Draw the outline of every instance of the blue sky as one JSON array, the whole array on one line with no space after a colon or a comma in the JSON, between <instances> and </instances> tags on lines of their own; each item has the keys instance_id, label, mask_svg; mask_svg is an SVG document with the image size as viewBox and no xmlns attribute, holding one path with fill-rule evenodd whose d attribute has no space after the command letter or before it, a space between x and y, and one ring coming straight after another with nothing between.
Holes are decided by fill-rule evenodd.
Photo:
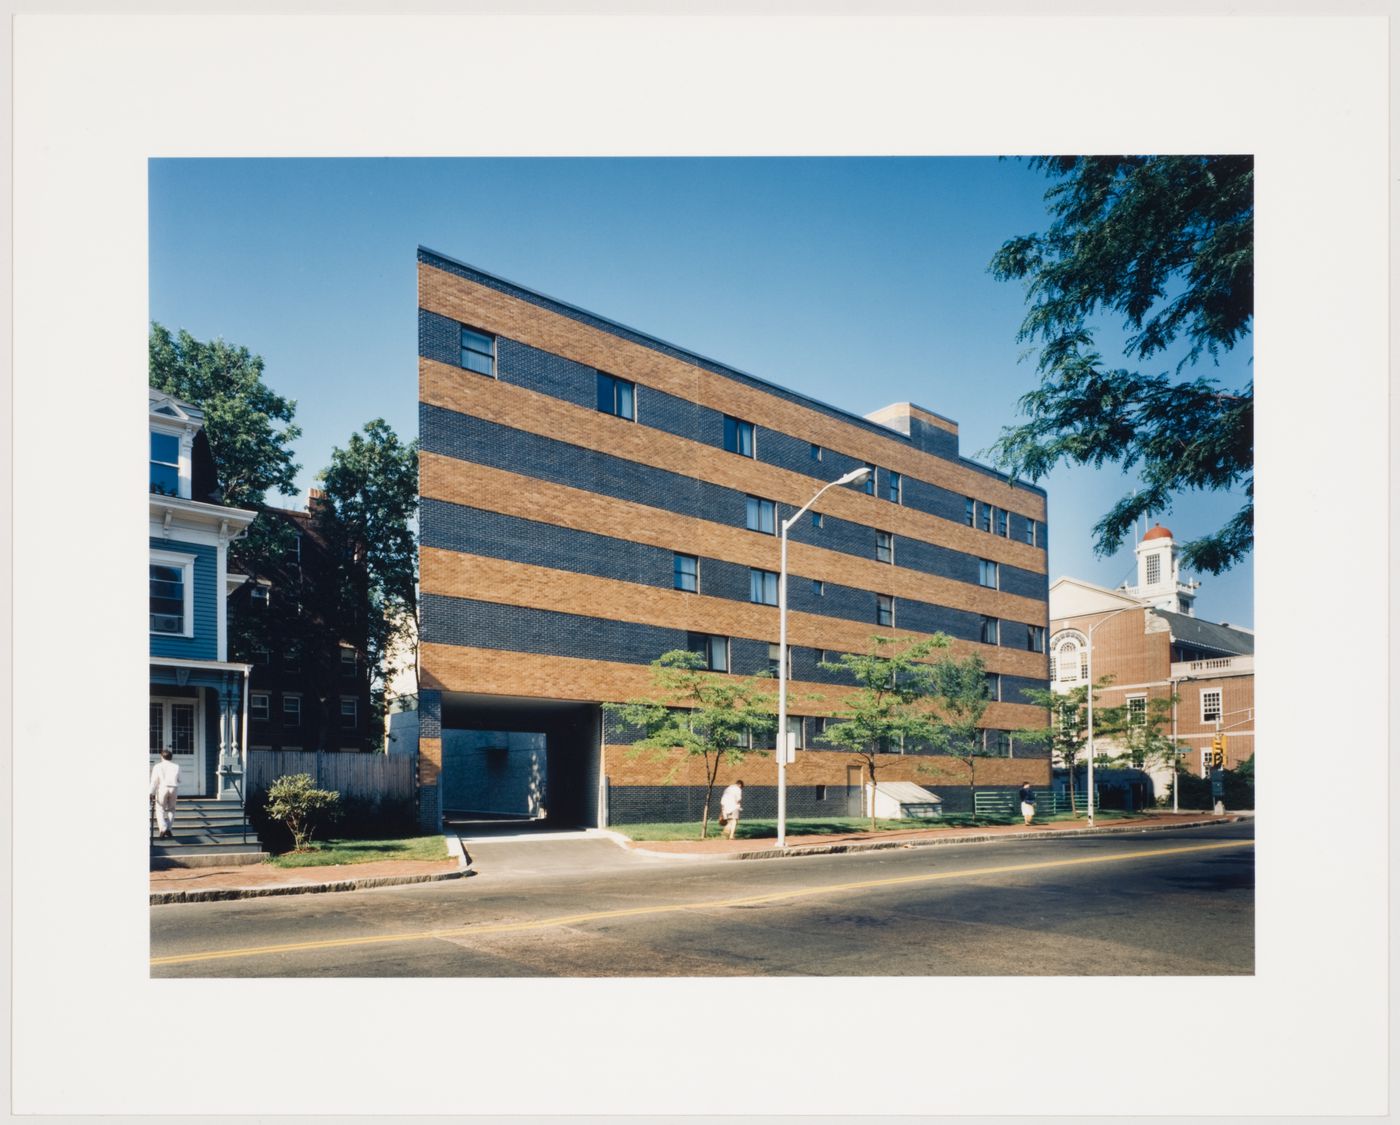
<instances>
[{"instance_id":1,"label":"blue sky","mask_svg":"<svg viewBox=\"0 0 1400 1125\"><path fill-rule=\"evenodd\" d=\"M913 401L959 422L963 455L977 458L1016 417L1016 399L1036 384L1034 361L1014 339L1025 309L1021 285L994 281L985 267L1005 238L1045 228L1045 176L1012 159L930 158L154 160L150 165L150 317L172 329L244 345L266 360L265 382L297 402L302 497L272 500L297 507L332 450L369 419L383 416L404 437L416 436L416 246L425 246L670 342L861 415L895 401ZM1133 482L1118 470L1069 467L1041 481L1050 495L1050 572L1114 586L1133 575L1132 543L1107 560L1093 556L1090 528ZM1249 626L1254 622L1252 558L1220 577L1202 576L1197 615ZM1239 496L1185 495L1160 519L1182 539L1210 531L1238 508ZM1233 387L1249 378L1248 339L1208 374ZM1105 325L1100 350L1117 364L1118 326Z\"/></svg>"}]
</instances>

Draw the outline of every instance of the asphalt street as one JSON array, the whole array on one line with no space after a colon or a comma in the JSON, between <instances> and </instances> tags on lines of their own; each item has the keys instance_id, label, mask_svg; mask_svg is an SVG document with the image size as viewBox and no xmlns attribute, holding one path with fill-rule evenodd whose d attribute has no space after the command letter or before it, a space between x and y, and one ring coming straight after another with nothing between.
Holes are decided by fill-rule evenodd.
<instances>
[{"instance_id":1,"label":"asphalt street","mask_svg":"<svg viewBox=\"0 0 1400 1125\"><path fill-rule=\"evenodd\" d=\"M464 880L345 893L151 907L151 974L156 977L499 977L1115 975L1250 975L1254 966L1254 852L1251 822L1188 830L891 850L776 860L734 861L643 856L599 840L535 842L472 849L478 874Z\"/></svg>"}]
</instances>

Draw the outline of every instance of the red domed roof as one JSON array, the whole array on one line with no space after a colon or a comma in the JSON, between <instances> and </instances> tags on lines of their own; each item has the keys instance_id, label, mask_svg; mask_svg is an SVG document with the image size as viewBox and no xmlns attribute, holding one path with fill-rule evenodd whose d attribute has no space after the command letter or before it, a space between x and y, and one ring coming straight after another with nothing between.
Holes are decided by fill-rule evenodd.
<instances>
[{"instance_id":1,"label":"red domed roof","mask_svg":"<svg viewBox=\"0 0 1400 1125\"><path fill-rule=\"evenodd\" d=\"M1162 538L1173 538L1172 532L1158 523L1147 531L1143 537L1143 541Z\"/></svg>"}]
</instances>

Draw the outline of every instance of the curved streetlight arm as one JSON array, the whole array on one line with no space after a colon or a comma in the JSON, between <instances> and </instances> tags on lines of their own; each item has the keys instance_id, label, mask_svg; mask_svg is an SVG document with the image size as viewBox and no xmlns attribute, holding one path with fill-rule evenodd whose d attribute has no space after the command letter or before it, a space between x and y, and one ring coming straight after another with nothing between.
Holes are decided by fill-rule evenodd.
<instances>
[{"instance_id":1,"label":"curved streetlight arm","mask_svg":"<svg viewBox=\"0 0 1400 1125\"><path fill-rule=\"evenodd\" d=\"M809 501L789 518L780 522L780 565L778 589L780 639L778 658L778 732L775 740L778 765L776 847L784 848L786 835L786 768L788 751L787 702L788 659L787 654L787 538L790 527L830 488L855 482L864 478L871 473L871 468L863 466L822 487Z\"/></svg>"}]
</instances>

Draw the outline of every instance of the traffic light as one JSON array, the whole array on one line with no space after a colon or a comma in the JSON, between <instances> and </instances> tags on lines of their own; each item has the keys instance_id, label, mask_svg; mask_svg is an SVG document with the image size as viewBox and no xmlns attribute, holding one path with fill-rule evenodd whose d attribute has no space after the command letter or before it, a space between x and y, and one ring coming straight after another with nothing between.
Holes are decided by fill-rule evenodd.
<instances>
[{"instance_id":1,"label":"traffic light","mask_svg":"<svg viewBox=\"0 0 1400 1125\"><path fill-rule=\"evenodd\" d=\"M1224 736L1220 734L1215 734L1212 740L1211 763L1211 768L1221 768L1223 764L1224 744Z\"/></svg>"}]
</instances>

